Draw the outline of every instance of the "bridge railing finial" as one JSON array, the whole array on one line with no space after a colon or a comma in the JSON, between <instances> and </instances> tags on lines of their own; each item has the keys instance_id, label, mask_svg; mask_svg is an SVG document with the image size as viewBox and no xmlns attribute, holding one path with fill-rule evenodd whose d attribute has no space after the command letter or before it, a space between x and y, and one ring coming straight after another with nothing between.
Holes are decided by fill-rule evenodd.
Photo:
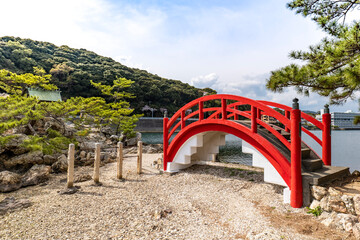
<instances>
[{"instance_id":1,"label":"bridge railing finial","mask_svg":"<svg viewBox=\"0 0 360 240\"><path fill-rule=\"evenodd\" d=\"M294 98L293 100L293 104L292 105L293 109L299 109L299 102L298 104L299 100L300 99Z\"/></svg>"}]
</instances>

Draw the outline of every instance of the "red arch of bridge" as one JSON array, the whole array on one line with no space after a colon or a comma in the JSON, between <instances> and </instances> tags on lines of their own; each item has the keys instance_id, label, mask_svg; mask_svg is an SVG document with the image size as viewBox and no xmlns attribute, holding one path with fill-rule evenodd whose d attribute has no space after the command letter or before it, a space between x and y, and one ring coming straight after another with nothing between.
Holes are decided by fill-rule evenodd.
<instances>
[{"instance_id":1,"label":"red arch of bridge","mask_svg":"<svg viewBox=\"0 0 360 240\"><path fill-rule=\"evenodd\" d=\"M173 144L169 151L168 159L173 159L178 151L181 147L188 139L197 134L204 132L213 131L217 131L232 134L242 139L250 144L266 157L271 163L279 173L289 187L290 185L290 164L288 160L279 152L280 151L264 138L258 134L253 133L246 127L242 125L232 122L224 123L224 120L212 119L210 120L205 120L202 122L196 122L188 126L182 130L182 134L178 134L173 140L177 144Z\"/></svg>"},{"instance_id":2,"label":"red arch of bridge","mask_svg":"<svg viewBox=\"0 0 360 240\"><path fill-rule=\"evenodd\" d=\"M164 171L167 171L167 162L172 162L178 151L185 142L194 135L204 132L211 131L218 131L232 134L246 141L264 155L279 173L291 190L291 197L290 202L293 207L302 207L302 187L301 164L301 131L303 131L315 140L322 147L323 153L323 162L327 165L331 165L330 115L329 113L323 114L323 122L320 122L312 117L302 112L297 108L293 109L284 105L267 101L258 101L243 97L232 95L220 94L214 95L204 96L189 103L176 112L170 120L165 117L163 127ZM259 124L269 131L291 151L291 161L289 162L273 144L257 133L257 127ZM275 119L284 125L286 131L290 133L291 137L290 142L272 127L272 125L262 121L261 115L266 115ZM323 132L322 141L306 129L300 126L300 122L302 118L306 120L319 128ZM239 116L249 119L251 123L251 127L249 128L233 120L239 120ZM204 108L204 103L211 101L221 101L221 107L210 107ZM251 105L251 111L242 111L237 108L242 105ZM192 119L198 115L198 120L186 126L186 120ZM285 114L282 114L272 108L273 106L283 110ZM210 113L208 118L204 118L204 113ZM175 138L171 141L170 140L173 134L176 134ZM181 129L176 135L177 128ZM175 123L180 117L180 122Z\"/></svg>"}]
</instances>

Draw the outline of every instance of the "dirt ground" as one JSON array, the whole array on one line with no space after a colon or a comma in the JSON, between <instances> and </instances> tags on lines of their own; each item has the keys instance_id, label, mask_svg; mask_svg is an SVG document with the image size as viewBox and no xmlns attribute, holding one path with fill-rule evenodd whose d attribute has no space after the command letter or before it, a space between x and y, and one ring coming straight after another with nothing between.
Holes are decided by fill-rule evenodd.
<instances>
[{"instance_id":1,"label":"dirt ground","mask_svg":"<svg viewBox=\"0 0 360 240\"><path fill-rule=\"evenodd\" d=\"M234 164L215 163L208 165L196 165L174 175L162 174L150 166L161 154L144 154L143 174L136 175L136 155L126 155L124 162L124 181L116 180L116 163L111 163L101 167L100 179L102 186L96 186L91 179L74 185L80 188L77 193L69 195L60 195L59 191L64 190L66 182L66 174L53 175L46 185L23 188L15 192L0 195L0 200L12 196L18 199L27 198L33 203L31 207L8 213L0 217L0 239L7 239L349 239L354 239L352 235L322 225L318 219L306 213L306 209L294 209L282 202L282 187L263 182L263 173L260 169ZM92 174L93 169L89 166L75 169L76 176Z\"/></svg>"}]
</instances>

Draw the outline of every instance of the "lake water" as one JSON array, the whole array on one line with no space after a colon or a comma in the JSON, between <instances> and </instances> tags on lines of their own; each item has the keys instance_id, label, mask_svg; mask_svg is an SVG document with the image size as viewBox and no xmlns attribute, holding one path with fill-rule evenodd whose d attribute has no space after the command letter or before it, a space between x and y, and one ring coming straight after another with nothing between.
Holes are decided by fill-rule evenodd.
<instances>
[{"instance_id":1,"label":"lake water","mask_svg":"<svg viewBox=\"0 0 360 240\"><path fill-rule=\"evenodd\" d=\"M337 166L345 166L350 167L351 172L355 170L360 170L360 131L348 130L350 131L332 131L332 165ZM226 135L226 145L220 147L220 151L218 155L218 159L224 162L239 163L248 165L252 164L251 155L242 153L241 144L242 140L238 138L233 135ZM146 143L150 143L154 144L158 143L162 143L162 133L142 133L142 141ZM319 144L318 144L308 136L304 133L301 138L316 152L321 156L321 148ZM321 139L321 131L312 131L313 133Z\"/></svg>"}]
</instances>

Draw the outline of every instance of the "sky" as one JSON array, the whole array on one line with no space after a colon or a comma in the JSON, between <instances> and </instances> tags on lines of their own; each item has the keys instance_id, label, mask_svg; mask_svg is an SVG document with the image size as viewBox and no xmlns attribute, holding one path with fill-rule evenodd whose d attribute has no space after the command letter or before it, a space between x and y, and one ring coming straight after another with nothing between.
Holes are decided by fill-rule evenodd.
<instances>
[{"instance_id":1,"label":"sky","mask_svg":"<svg viewBox=\"0 0 360 240\"><path fill-rule=\"evenodd\" d=\"M74 48L83 48L114 59L127 66L146 70L162 77L179 80L200 88L211 87L219 93L234 94L255 99L268 100L290 105L294 97L300 98L300 109L318 111L329 101L312 92L309 97L299 95L291 88L280 94L266 90L265 84L271 72L294 62L288 57L291 50L307 50L310 45L317 44L326 34L321 31L314 22L286 8L287 1L279 0L259 0L255 1L235 0L176 0L172 1L158 0L131 0L125 1L103 0L0 0L1 11L0 18L0 36L12 36L50 42L59 46L64 45ZM346 104L339 106L330 106L331 111L359 110L359 103L350 99Z\"/></svg>"}]
</instances>

